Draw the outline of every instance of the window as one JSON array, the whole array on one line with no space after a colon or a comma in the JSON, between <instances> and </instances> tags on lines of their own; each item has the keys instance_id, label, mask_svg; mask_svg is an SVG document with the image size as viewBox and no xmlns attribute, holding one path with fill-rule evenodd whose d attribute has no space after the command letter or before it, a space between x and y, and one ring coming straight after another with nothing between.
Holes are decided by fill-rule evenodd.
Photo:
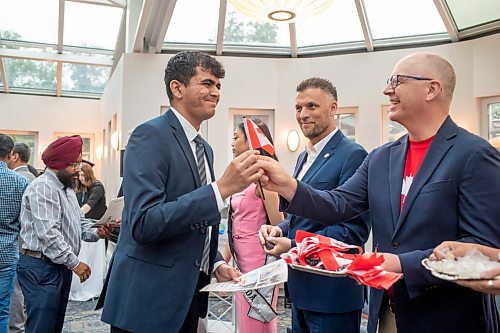
<instances>
[{"instance_id":1,"label":"window","mask_svg":"<svg viewBox=\"0 0 500 333\"><path fill-rule=\"evenodd\" d=\"M382 108L382 131L383 133L382 138L383 142L381 143L392 142L398 140L399 138L407 133L406 129L400 124L389 119L388 112L389 114L389 106L385 104Z\"/></svg>"},{"instance_id":2,"label":"window","mask_svg":"<svg viewBox=\"0 0 500 333\"><path fill-rule=\"evenodd\" d=\"M495 96L497 97L486 98L482 100L482 104L483 132L483 137L487 139L492 145L499 149L500 149L500 96Z\"/></svg>"},{"instance_id":3,"label":"window","mask_svg":"<svg viewBox=\"0 0 500 333\"><path fill-rule=\"evenodd\" d=\"M93 151L94 143L94 134L86 133L69 133L58 132L54 133L54 139L56 139L60 138L64 136L79 135L81 136L83 140L82 155L82 159L92 162L94 157Z\"/></svg>"},{"instance_id":4,"label":"window","mask_svg":"<svg viewBox=\"0 0 500 333\"><path fill-rule=\"evenodd\" d=\"M0 133L7 134L12 138L15 143L23 143L27 144L30 148L31 152L30 158L28 163L34 166L34 159L36 150L37 152L38 142L38 132L26 131L3 130L0 130Z\"/></svg>"},{"instance_id":5,"label":"window","mask_svg":"<svg viewBox=\"0 0 500 333\"><path fill-rule=\"evenodd\" d=\"M354 141L356 141L356 131L357 115L358 111L357 108L349 107L344 108L338 108L336 113L334 116L335 126L341 130L345 136Z\"/></svg>"},{"instance_id":6,"label":"window","mask_svg":"<svg viewBox=\"0 0 500 333\"><path fill-rule=\"evenodd\" d=\"M234 131L237 126L243 121L243 117L247 117L253 120L259 119L265 123L268 127L270 131L271 135L274 141L274 110L268 110L262 109L264 110L254 109L230 109L230 117L232 117L232 123L229 124L233 126L230 128L231 138Z\"/></svg>"}]
</instances>

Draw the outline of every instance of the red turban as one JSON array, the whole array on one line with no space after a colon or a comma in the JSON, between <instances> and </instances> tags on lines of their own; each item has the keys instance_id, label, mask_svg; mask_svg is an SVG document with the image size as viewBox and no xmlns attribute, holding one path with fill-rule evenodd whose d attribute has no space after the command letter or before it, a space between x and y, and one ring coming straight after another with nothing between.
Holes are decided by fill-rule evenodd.
<instances>
[{"instance_id":1,"label":"red turban","mask_svg":"<svg viewBox=\"0 0 500 333\"><path fill-rule=\"evenodd\" d=\"M42 159L46 166L52 169L59 170L63 169L67 167L72 163L76 162L82 152L83 140L79 135L75 135L69 136L62 137L56 140L49 145L45 150L42 155Z\"/></svg>"}]
</instances>

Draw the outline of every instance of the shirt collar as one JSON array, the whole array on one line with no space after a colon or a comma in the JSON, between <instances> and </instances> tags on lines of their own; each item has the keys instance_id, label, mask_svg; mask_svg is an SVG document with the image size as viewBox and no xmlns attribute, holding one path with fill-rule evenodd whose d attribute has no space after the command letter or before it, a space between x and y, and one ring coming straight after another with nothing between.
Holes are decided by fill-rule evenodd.
<instances>
[{"instance_id":1,"label":"shirt collar","mask_svg":"<svg viewBox=\"0 0 500 333\"><path fill-rule=\"evenodd\" d=\"M335 128L335 129L324 138L314 145L311 145L310 140L306 147L306 150L308 154L313 154L321 152L322 150L330 140L336 133L338 131L338 127Z\"/></svg>"},{"instance_id":2,"label":"shirt collar","mask_svg":"<svg viewBox=\"0 0 500 333\"><path fill-rule=\"evenodd\" d=\"M19 166L13 169L13 171L29 171L26 165L23 165Z\"/></svg>"},{"instance_id":3,"label":"shirt collar","mask_svg":"<svg viewBox=\"0 0 500 333\"><path fill-rule=\"evenodd\" d=\"M179 112L172 107L170 107L170 108L174 114L178 119L184 131L187 138L190 143L193 141L196 136L200 134L200 131L196 131L196 130Z\"/></svg>"},{"instance_id":4,"label":"shirt collar","mask_svg":"<svg viewBox=\"0 0 500 333\"><path fill-rule=\"evenodd\" d=\"M57 183L55 184L62 189L64 189L64 185L61 182L57 176L56 171L52 169L48 168L47 167L43 175L47 174L47 177L53 181Z\"/></svg>"}]
</instances>

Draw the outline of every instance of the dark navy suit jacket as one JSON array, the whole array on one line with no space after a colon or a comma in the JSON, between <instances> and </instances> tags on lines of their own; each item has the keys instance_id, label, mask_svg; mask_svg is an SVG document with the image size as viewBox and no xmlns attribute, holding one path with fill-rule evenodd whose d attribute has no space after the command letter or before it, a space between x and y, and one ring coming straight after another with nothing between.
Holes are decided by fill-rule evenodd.
<instances>
[{"instance_id":1,"label":"dark navy suit jacket","mask_svg":"<svg viewBox=\"0 0 500 333\"><path fill-rule=\"evenodd\" d=\"M343 313L362 309L364 302L364 288L356 283L352 278L332 278L319 275L310 274L289 268L288 285L291 300L295 306L303 310L325 313ZM366 151L359 145L350 140L339 130L332 137L324 147L303 177L302 181L319 190L328 190L333 189L342 184L351 177L367 155ZM367 213L343 223L328 227L316 221L290 214L279 226L283 231L285 235L292 239L293 247L297 230L304 230L336 239L352 245L364 246L369 234L369 225ZM293 177L297 177L307 157L305 150L299 155Z\"/></svg>"},{"instance_id":2,"label":"dark navy suit jacket","mask_svg":"<svg viewBox=\"0 0 500 333\"><path fill-rule=\"evenodd\" d=\"M102 320L114 326L137 333L178 332L185 318L200 275L200 267L206 234L212 225L210 259L210 272L217 252L218 230L220 217L214 192L210 185L202 187L192 150L181 125L173 112L169 112L142 124L135 129L128 142L124 158L124 175L123 184L125 203L119 239L108 274L106 287L101 297L105 297ZM213 180L213 151L205 141L205 149ZM208 293L201 306L206 309Z\"/></svg>"},{"instance_id":3,"label":"dark navy suit jacket","mask_svg":"<svg viewBox=\"0 0 500 333\"><path fill-rule=\"evenodd\" d=\"M459 127L448 117L435 136L406 197L404 208L400 211L400 198L408 141L407 136L372 151L351 179L334 191L317 191L300 181L295 196L289 204L287 212L308 217L329 225L337 223L369 209L373 230L373 242L378 251L399 254L404 278L394 285L394 295L397 327L399 332L498 332L498 316L492 297L434 277L421 264L421 260L429 256L435 246L446 240L455 240L480 243L498 248L500 244L499 218L500 214L500 153L485 140ZM370 306L368 331L375 333L383 292L372 288L370 296Z\"/></svg>"}]
</instances>

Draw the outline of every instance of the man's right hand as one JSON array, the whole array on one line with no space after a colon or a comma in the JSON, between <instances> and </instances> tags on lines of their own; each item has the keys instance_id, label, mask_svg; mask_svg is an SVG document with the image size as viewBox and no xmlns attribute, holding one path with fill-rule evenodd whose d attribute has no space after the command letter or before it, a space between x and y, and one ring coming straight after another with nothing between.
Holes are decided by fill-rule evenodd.
<instances>
[{"instance_id":1,"label":"man's right hand","mask_svg":"<svg viewBox=\"0 0 500 333\"><path fill-rule=\"evenodd\" d=\"M264 172L264 174L260 180L263 187L268 190L279 193L285 199L290 202L293 198L295 194L297 187L297 181L287 173L285 169L275 160L266 156L258 156L258 163L260 167Z\"/></svg>"},{"instance_id":2,"label":"man's right hand","mask_svg":"<svg viewBox=\"0 0 500 333\"><path fill-rule=\"evenodd\" d=\"M80 280L81 283L85 282L90 276L91 274L91 270L89 266L83 262L80 261L78 265L72 269L73 272L79 276Z\"/></svg>"},{"instance_id":3,"label":"man's right hand","mask_svg":"<svg viewBox=\"0 0 500 333\"><path fill-rule=\"evenodd\" d=\"M235 158L230 162L221 178L216 181L220 194L224 200L233 194L241 191L248 187L251 184L259 180L262 175L262 171L257 163L257 155L259 152L255 150L248 150Z\"/></svg>"},{"instance_id":4,"label":"man's right hand","mask_svg":"<svg viewBox=\"0 0 500 333\"><path fill-rule=\"evenodd\" d=\"M267 242L267 238L270 237L279 237L283 234L282 233L281 229L277 226L267 225L262 225L259 231L259 239L261 246L265 247Z\"/></svg>"}]
</instances>

